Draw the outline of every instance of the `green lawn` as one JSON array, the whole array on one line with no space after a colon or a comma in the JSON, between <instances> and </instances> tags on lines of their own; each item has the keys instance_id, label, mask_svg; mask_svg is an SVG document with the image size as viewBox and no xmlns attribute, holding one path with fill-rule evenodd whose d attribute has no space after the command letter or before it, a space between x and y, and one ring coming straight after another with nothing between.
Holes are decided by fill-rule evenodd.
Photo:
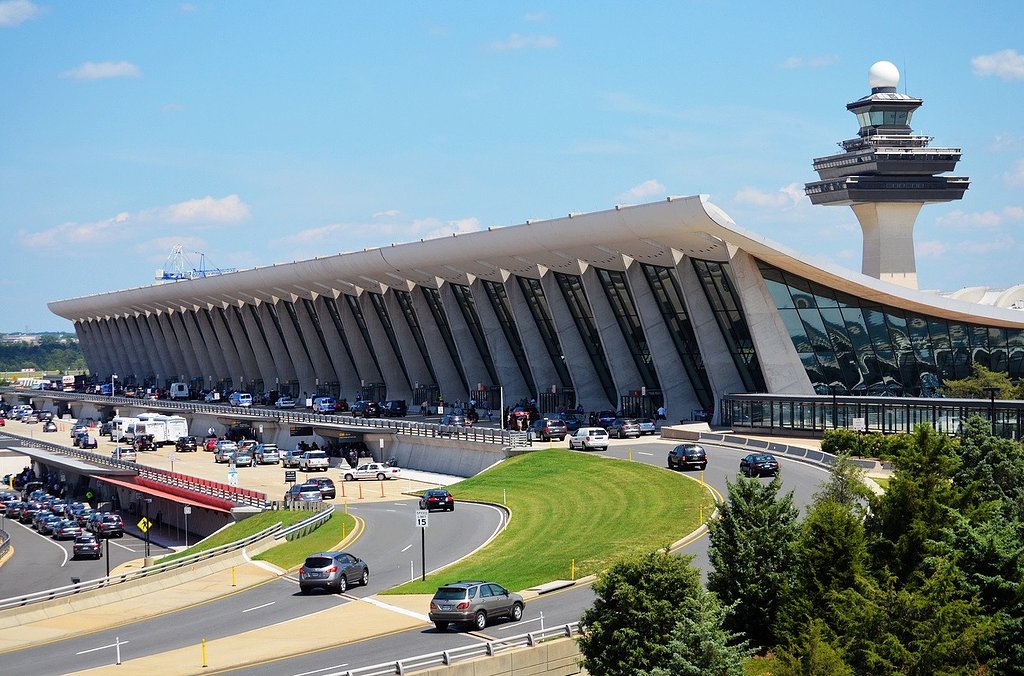
<instances>
[{"instance_id":1,"label":"green lawn","mask_svg":"<svg viewBox=\"0 0 1024 676\"><path fill-rule=\"evenodd\" d=\"M308 555L316 552L337 550L338 546L355 527L355 520L351 515L343 513L339 507L326 522L310 534L279 545L253 558L259 560L264 560L286 570L290 570L302 564Z\"/></svg>"},{"instance_id":2,"label":"green lawn","mask_svg":"<svg viewBox=\"0 0 1024 676\"><path fill-rule=\"evenodd\" d=\"M638 550L648 551L671 544L699 526L701 500L704 504L705 518L711 514L712 497L700 487L698 472L687 476L640 463L615 460L559 449L533 452L507 460L493 469L449 487L457 501L466 500L505 503L513 515L508 526L489 546L459 563L427 577L425 582L416 581L401 586L388 593L432 593L440 583L461 579L494 580L516 591L556 579L569 579L573 560L576 579L599 571L623 553Z\"/></svg>"}]
</instances>

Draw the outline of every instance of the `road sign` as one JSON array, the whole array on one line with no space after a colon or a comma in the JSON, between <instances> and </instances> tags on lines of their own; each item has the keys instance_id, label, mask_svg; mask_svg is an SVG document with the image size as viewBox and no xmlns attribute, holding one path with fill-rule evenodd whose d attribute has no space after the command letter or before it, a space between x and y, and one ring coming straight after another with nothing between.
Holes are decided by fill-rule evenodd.
<instances>
[{"instance_id":1,"label":"road sign","mask_svg":"<svg viewBox=\"0 0 1024 676\"><path fill-rule=\"evenodd\" d=\"M234 487L238 487L238 473L233 464L228 472L228 485Z\"/></svg>"},{"instance_id":2,"label":"road sign","mask_svg":"<svg viewBox=\"0 0 1024 676\"><path fill-rule=\"evenodd\" d=\"M285 470L285 481L293 484L296 480L296 470Z\"/></svg>"},{"instance_id":3,"label":"road sign","mask_svg":"<svg viewBox=\"0 0 1024 676\"><path fill-rule=\"evenodd\" d=\"M428 510L422 510L418 509L415 513L416 522L416 526L422 528L428 527Z\"/></svg>"},{"instance_id":4,"label":"road sign","mask_svg":"<svg viewBox=\"0 0 1024 676\"><path fill-rule=\"evenodd\" d=\"M853 431L866 432L866 418L860 417L862 418L853 418L850 427Z\"/></svg>"},{"instance_id":5,"label":"road sign","mask_svg":"<svg viewBox=\"0 0 1024 676\"><path fill-rule=\"evenodd\" d=\"M187 505L186 504L183 508L183 513L186 515L191 514L192 511L191 506Z\"/></svg>"},{"instance_id":6,"label":"road sign","mask_svg":"<svg viewBox=\"0 0 1024 676\"><path fill-rule=\"evenodd\" d=\"M153 526L152 522L145 517L142 517L137 524L137 527L144 533L148 532L148 530Z\"/></svg>"}]
</instances>

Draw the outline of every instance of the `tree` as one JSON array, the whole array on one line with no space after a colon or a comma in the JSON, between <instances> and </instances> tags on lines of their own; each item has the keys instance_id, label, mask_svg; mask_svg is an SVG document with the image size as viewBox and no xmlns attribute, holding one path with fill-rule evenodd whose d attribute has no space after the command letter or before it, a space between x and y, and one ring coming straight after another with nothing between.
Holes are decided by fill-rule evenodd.
<instances>
[{"instance_id":1,"label":"tree","mask_svg":"<svg viewBox=\"0 0 1024 676\"><path fill-rule=\"evenodd\" d=\"M805 633L799 635L799 640L793 641L787 646L778 650L775 654L775 662L768 668L773 676L853 676L854 670L843 660L841 652L834 645L828 629L822 620L811 620Z\"/></svg>"},{"instance_id":2,"label":"tree","mask_svg":"<svg viewBox=\"0 0 1024 676\"><path fill-rule=\"evenodd\" d=\"M608 676L629 673L652 673L657 669L668 668L677 653L682 661L699 658L693 651L701 649L702 640L697 646L669 646L673 639L679 638L677 626L689 622L707 632L707 639L712 646L725 641L721 636L714 636L708 618L698 615L711 607L697 570L691 565L692 557L675 556L660 550L652 553L632 555L621 560L599 575L593 587L597 598L592 607L583 612L581 620L584 630L578 641L583 658L582 664L592 676ZM725 651L723 659L731 655Z\"/></svg>"},{"instance_id":3,"label":"tree","mask_svg":"<svg viewBox=\"0 0 1024 676\"><path fill-rule=\"evenodd\" d=\"M793 503L793 492L778 498L781 481L777 476L769 485L758 480L739 477L737 483L728 482L728 502L720 508L720 518L710 524L709 556L712 567L708 576L708 587L728 608L726 628L743 634L753 645L766 648L776 644L775 624L781 607L794 586L796 571L794 545L799 535L798 510Z\"/></svg>"},{"instance_id":4,"label":"tree","mask_svg":"<svg viewBox=\"0 0 1024 676\"><path fill-rule=\"evenodd\" d=\"M943 382L942 391L945 396L955 398L989 398L988 388L995 388L999 391L994 396L998 399L1013 399L1020 398L1020 389L1012 383L1007 372L995 372L976 362L972 366L972 373L970 377L958 380L947 380Z\"/></svg>"},{"instance_id":5,"label":"tree","mask_svg":"<svg viewBox=\"0 0 1024 676\"><path fill-rule=\"evenodd\" d=\"M713 594L705 592L696 596L685 599L684 617L675 625L668 647L670 654L666 667L659 667L647 672L638 672L647 676L744 676L744 662L752 652L737 634L729 632L723 628L726 612Z\"/></svg>"}]
</instances>

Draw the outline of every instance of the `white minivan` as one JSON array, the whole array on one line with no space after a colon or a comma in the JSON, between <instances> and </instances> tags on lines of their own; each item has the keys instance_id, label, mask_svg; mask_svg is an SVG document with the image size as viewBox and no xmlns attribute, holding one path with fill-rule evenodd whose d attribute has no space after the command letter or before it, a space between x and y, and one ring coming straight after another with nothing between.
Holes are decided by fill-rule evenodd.
<instances>
[{"instance_id":1,"label":"white minivan","mask_svg":"<svg viewBox=\"0 0 1024 676\"><path fill-rule=\"evenodd\" d=\"M189 397L189 391L188 384L183 382L175 382L170 384L168 397L172 400L178 399L187 400Z\"/></svg>"},{"instance_id":2,"label":"white minivan","mask_svg":"<svg viewBox=\"0 0 1024 676\"><path fill-rule=\"evenodd\" d=\"M608 433L604 428L596 427L580 427L573 435L569 437L568 446L570 450L576 449L583 450L607 450L609 442L609 437Z\"/></svg>"},{"instance_id":3,"label":"white minivan","mask_svg":"<svg viewBox=\"0 0 1024 676\"><path fill-rule=\"evenodd\" d=\"M229 397L229 403L231 406L246 407L251 407L253 403L252 395L250 393L240 392L234 392Z\"/></svg>"}]
</instances>

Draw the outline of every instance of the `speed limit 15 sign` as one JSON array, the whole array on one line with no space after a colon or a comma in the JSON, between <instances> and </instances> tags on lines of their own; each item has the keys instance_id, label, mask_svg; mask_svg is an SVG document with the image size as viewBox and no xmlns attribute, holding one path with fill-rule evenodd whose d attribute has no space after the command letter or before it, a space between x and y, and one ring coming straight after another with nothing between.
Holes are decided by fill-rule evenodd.
<instances>
[{"instance_id":1,"label":"speed limit 15 sign","mask_svg":"<svg viewBox=\"0 0 1024 676\"><path fill-rule=\"evenodd\" d=\"M416 510L416 526L419 527L424 528L428 527L428 510Z\"/></svg>"}]
</instances>

